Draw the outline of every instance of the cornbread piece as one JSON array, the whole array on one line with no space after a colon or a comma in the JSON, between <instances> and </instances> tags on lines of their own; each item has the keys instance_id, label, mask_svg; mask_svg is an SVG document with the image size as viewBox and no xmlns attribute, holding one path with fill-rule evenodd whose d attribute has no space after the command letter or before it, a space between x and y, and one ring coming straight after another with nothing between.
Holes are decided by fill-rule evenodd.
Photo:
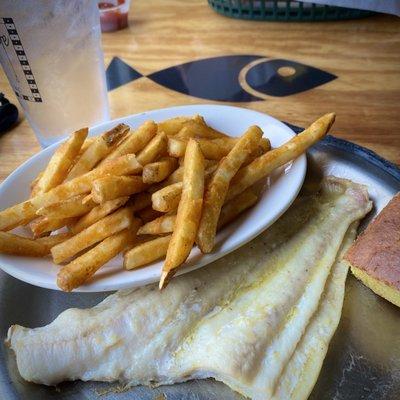
<instances>
[{"instance_id":1,"label":"cornbread piece","mask_svg":"<svg viewBox=\"0 0 400 400\"><path fill-rule=\"evenodd\" d=\"M352 273L374 292L396 305L400 307L400 191L387 205L359 237L346 254L345 259L350 265Z\"/></svg>"}]
</instances>

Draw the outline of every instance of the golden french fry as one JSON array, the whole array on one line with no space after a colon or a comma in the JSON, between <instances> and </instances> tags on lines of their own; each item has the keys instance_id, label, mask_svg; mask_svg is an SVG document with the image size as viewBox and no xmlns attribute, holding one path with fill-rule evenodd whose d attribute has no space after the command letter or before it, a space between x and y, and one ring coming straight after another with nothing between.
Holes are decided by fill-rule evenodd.
<instances>
[{"instance_id":1,"label":"golden french fry","mask_svg":"<svg viewBox=\"0 0 400 400\"><path fill-rule=\"evenodd\" d=\"M174 183L181 182L183 178L183 165L182 165L171 174L168 178L156 185L152 185L151 187L147 189L150 193L153 193L165 187ZM205 170L206 170L205 174L206 178L215 171L216 165L217 167L218 161L216 160L207 160L206 158L205 163Z\"/></svg>"},{"instance_id":2,"label":"golden french fry","mask_svg":"<svg viewBox=\"0 0 400 400\"><path fill-rule=\"evenodd\" d=\"M249 188L229 202L225 203L221 210L218 222L217 229L218 230L228 224L244 211L254 205L258 201L258 197L254 192L252 188ZM143 225L138 231L138 235L159 235L173 232L176 219L176 214L166 214L168 215L163 215Z\"/></svg>"},{"instance_id":3,"label":"golden french fry","mask_svg":"<svg viewBox=\"0 0 400 400\"><path fill-rule=\"evenodd\" d=\"M128 208L123 208L105 217L77 234L69 239L55 246L51 250L54 262L58 264L64 262L83 250L124 229L128 228L133 223L133 212Z\"/></svg>"},{"instance_id":4,"label":"golden french fry","mask_svg":"<svg viewBox=\"0 0 400 400\"><path fill-rule=\"evenodd\" d=\"M215 160L219 160L223 157L226 156L233 147L237 141L237 138L233 138L225 137L227 138L209 139L195 139L199 144L203 154L205 158ZM168 154L173 157L182 157L185 153L187 143L185 140L174 138L176 137L170 137L168 140Z\"/></svg>"},{"instance_id":5,"label":"golden french fry","mask_svg":"<svg viewBox=\"0 0 400 400\"><path fill-rule=\"evenodd\" d=\"M54 231L69 225L69 224L73 224L77 221L75 217L60 218L54 217L56 218L51 218L43 216L36 219L29 224L30 228L33 233L35 238L38 238L44 234Z\"/></svg>"},{"instance_id":6,"label":"golden french fry","mask_svg":"<svg viewBox=\"0 0 400 400\"><path fill-rule=\"evenodd\" d=\"M92 181L105 175L115 175L119 176L124 175L128 175L140 173L142 170L142 166L137 160L135 155L131 154L127 154L120 157L106 161L102 165L97 167L83 176L75 178L73 181L79 182L81 178L85 177L91 179Z\"/></svg>"},{"instance_id":7,"label":"golden french fry","mask_svg":"<svg viewBox=\"0 0 400 400\"><path fill-rule=\"evenodd\" d=\"M31 182L30 187L31 193L30 197L33 197L37 195L39 191L39 189L38 185L37 185L39 181L43 175L44 171L41 171L33 181Z\"/></svg>"},{"instance_id":8,"label":"golden french fry","mask_svg":"<svg viewBox=\"0 0 400 400\"><path fill-rule=\"evenodd\" d=\"M218 230L226 225L247 209L251 207L258 201L258 197L254 192L253 188L249 188L229 202L225 203L222 207L218 222L217 229ZM174 226L175 226L176 214L166 214L168 215L163 215L155 219L148 222L138 230L138 235L158 235L173 232Z\"/></svg>"},{"instance_id":9,"label":"golden french fry","mask_svg":"<svg viewBox=\"0 0 400 400\"><path fill-rule=\"evenodd\" d=\"M143 223L146 223L155 219L162 215L162 213L156 210L155 210L150 206L138 211L137 213L138 217L142 220Z\"/></svg>"},{"instance_id":10,"label":"golden french fry","mask_svg":"<svg viewBox=\"0 0 400 400\"><path fill-rule=\"evenodd\" d=\"M179 132L174 137L174 138L183 140L187 140L190 138L194 138L199 137L196 128L196 124L191 124L191 126L189 126L185 124Z\"/></svg>"},{"instance_id":11,"label":"golden french fry","mask_svg":"<svg viewBox=\"0 0 400 400\"><path fill-rule=\"evenodd\" d=\"M4 231L11 230L21 225L26 225L34 219L36 215L37 208L31 204L30 200L12 206L0 212L0 231Z\"/></svg>"},{"instance_id":12,"label":"golden french fry","mask_svg":"<svg viewBox=\"0 0 400 400\"><path fill-rule=\"evenodd\" d=\"M130 227L110 236L102 241L89 251L78 257L67 265L63 266L58 273L57 278L57 284L63 291L70 291L80 286L93 276L98 269L126 248L129 244L133 242L136 235L136 231L139 226L139 220L134 220Z\"/></svg>"},{"instance_id":13,"label":"golden french fry","mask_svg":"<svg viewBox=\"0 0 400 400\"><path fill-rule=\"evenodd\" d=\"M134 213L135 212L145 209L147 207L151 206L151 193L146 192L142 192L134 195L130 198L129 205Z\"/></svg>"},{"instance_id":14,"label":"golden french fry","mask_svg":"<svg viewBox=\"0 0 400 400\"><path fill-rule=\"evenodd\" d=\"M262 150L262 154L266 153L266 152L271 150L271 143L269 139L264 137L260 139L259 146L261 152Z\"/></svg>"},{"instance_id":15,"label":"golden french fry","mask_svg":"<svg viewBox=\"0 0 400 400\"><path fill-rule=\"evenodd\" d=\"M217 229L218 230L228 224L244 211L254 205L258 201L258 197L254 192L252 188L249 188L229 202L225 203L221 210L218 222ZM147 223L140 228L137 235L159 235L173 232L174 226L175 226L176 214L166 214L168 215L163 215Z\"/></svg>"},{"instance_id":16,"label":"golden french fry","mask_svg":"<svg viewBox=\"0 0 400 400\"><path fill-rule=\"evenodd\" d=\"M170 242L172 234L166 236L157 238L137 245L125 253L124 258L124 268L128 270L134 269L144 265L148 264L161 258L165 256L167 252L168 246Z\"/></svg>"},{"instance_id":17,"label":"golden french fry","mask_svg":"<svg viewBox=\"0 0 400 400\"><path fill-rule=\"evenodd\" d=\"M98 179L93 182L92 187L91 195L94 202L101 204L106 201L129 195L140 192L147 188L148 185L144 183L142 177L138 176L117 176L109 175Z\"/></svg>"},{"instance_id":18,"label":"golden french fry","mask_svg":"<svg viewBox=\"0 0 400 400\"><path fill-rule=\"evenodd\" d=\"M114 159L127 154L136 154L144 148L151 140L155 136L157 132L157 126L154 121L146 121L134 131L127 136L124 141L117 146L99 165L101 166L103 164L108 160Z\"/></svg>"},{"instance_id":19,"label":"golden french fry","mask_svg":"<svg viewBox=\"0 0 400 400\"><path fill-rule=\"evenodd\" d=\"M185 261L189 254L194 243L200 219L203 200L204 180L204 158L199 145L194 139L190 139L188 143L185 155L183 185L181 200L179 203L175 226L168 249L161 276L159 285L160 289L164 288L175 273L177 268Z\"/></svg>"},{"instance_id":20,"label":"golden french fry","mask_svg":"<svg viewBox=\"0 0 400 400\"><path fill-rule=\"evenodd\" d=\"M45 216L49 218L58 218L58 219L62 218L75 217L83 215L89 212L93 208L97 205L93 200L88 201L84 203L82 202L86 195L78 195L56 203L55 203L45 207L39 208L36 214L40 216Z\"/></svg>"},{"instance_id":21,"label":"golden french fry","mask_svg":"<svg viewBox=\"0 0 400 400\"><path fill-rule=\"evenodd\" d=\"M226 199L230 200L261 179L269 175L272 171L290 161L297 158L311 146L320 140L329 130L335 119L335 113L330 113L323 116L314 122L305 130L281 146L272 150L257 158L250 164L240 169L232 181Z\"/></svg>"},{"instance_id":22,"label":"golden french fry","mask_svg":"<svg viewBox=\"0 0 400 400\"><path fill-rule=\"evenodd\" d=\"M61 183L66 177L70 168L79 152L84 141L88 133L88 128L83 128L73 133L66 142L62 143L59 148L55 151L36 186L35 193L38 194L47 192Z\"/></svg>"},{"instance_id":23,"label":"golden french fry","mask_svg":"<svg viewBox=\"0 0 400 400\"><path fill-rule=\"evenodd\" d=\"M171 184L179 182L181 182L183 178L183 172L184 170L183 165L177 169L167 178L165 182L165 186Z\"/></svg>"},{"instance_id":24,"label":"golden french fry","mask_svg":"<svg viewBox=\"0 0 400 400\"><path fill-rule=\"evenodd\" d=\"M107 174L114 175L124 175L137 173L142 170L142 166L137 162L136 158L132 153L109 161L103 165L98 167L87 173L62 184L52 189L46 193L40 194L22 203L17 204L6 209L0 212L0 231L9 230L14 228L19 225L28 223L36 217L36 213L38 209L80 194L87 193L91 190L92 182L97 179Z\"/></svg>"},{"instance_id":25,"label":"golden french fry","mask_svg":"<svg viewBox=\"0 0 400 400\"><path fill-rule=\"evenodd\" d=\"M175 137L179 139L200 138L212 139L221 138L226 138L227 135L217 131L207 125L202 117L197 115L190 120L184 123L183 127L181 129Z\"/></svg>"},{"instance_id":26,"label":"golden french fry","mask_svg":"<svg viewBox=\"0 0 400 400\"><path fill-rule=\"evenodd\" d=\"M117 126L110 130L95 138L93 142L79 158L75 164L68 173L67 180L69 180L81 175L93 169L100 161L106 157L127 134L130 128L124 124L118 124Z\"/></svg>"},{"instance_id":27,"label":"golden french fry","mask_svg":"<svg viewBox=\"0 0 400 400\"><path fill-rule=\"evenodd\" d=\"M175 223L176 214L169 215L163 215L147 223L140 227L138 231L138 235L156 235L173 232Z\"/></svg>"},{"instance_id":28,"label":"golden french fry","mask_svg":"<svg viewBox=\"0 0 400 400\"><path fill-rule=\"evenodd\" d=\"M152 207L156 210L162 212L170 212L176 210L178 206L181 196L183 186L181 181L173 184L166 186L157 191L152 194ZM210 165L205 172L205 177L206 183L210 179L212 175L215 171L217 167L217 164L210 164Z\"/></svg>"},{"instance_id":29,"label":"golden french fry","mask_svg":"<svg viewBox=\"0 0 400 400\"><path fill-rule=\"evenodd\" d=\"M96 137L87 137L82 145L80 150L78 156L81 156L88 148L96 139Z\"/></svg>"},{"instance_id":30,"label":"golden french fry","mask_svg":"<svg viewBox=\"0 0 400 400\"><path fill-rule=\"evenodd\" d=\"M237 142L238 138L227 137L223 138L209 140L207 139L198 139L200 147L205 157L205 158L213 160L219 160L226 155L227 155Z\"/></svg>"},{"instance_id":31,"label":"golden french fry","mask_svg":"<svg viewBox=\"0 0 400 400\"><path fill-rule=\"evenodd\" d=\"M42 237L40 238L35 239L35 242L39 243L47 247L48 251L47 250L47 254L51 254L50 253L51 248L58 244L63 242L73 236L73 232L62 232L64 233L60 233Z\"/></svg>"},{"instance_id":32,"label":"golden french fry","mask_svg":"<svg viewBox=\"0 0 400 400\"><path fill-rule=\"evenodd\" d=\"M249 208L253 206L258 200L257 195L253 192L252 188L247 189L227 203L222 207L218 222L217 229L218 230L226 225L233 220L244 211Z\"/></svg>"},{"instance_id":33,"label":"golden french fry","mask_svg":"<svg viewBox=\"0 0 400 400\"><path fill-rule=\"evenodd\" d=\"M176 159L172 157L165 157L156 162L150 163L144 166L142 175L143 179L143 182L148 184L160 182L168 177L177 167L178 163Z\"/></svg>"},{"instance_id":34,"label":"golden french fry","mask_svg":"<svg viewBox=\"0 0 400 400\"><path fill-rule=\"evenodd\" d=\"M206 187L204 196L203 209L197 235L196 242L203 253L207 253L211 252L213 247L216 233L218 220L230 182L246 159L257 147L261 138L263 133L260 128L256 126L252 126L246 132L236 143L227 156L222 159L210 181Z\"/></svg>"},{"instance_id":35,"label":"golden french fry","mask_svg":"<svg viewBox=\"0 0 400 400\"><path fill-rule=\"evenodd\" d=\"M176 138L174 137L169 137L168 139L167 150L168 154L173 157L181 157L185 152L187 143L185 140Z\"/></svg>"},{"instance_id":36,"label":"golden french fry","mask_svg":"<svg viewBox=\"0 0 400 400\"><path fill-rule=\"evenodd\" d=\"M160 132L154 137L138 155L137 158L138 162L143 166L150 163L154 161L166 152L167 148L167 137L164 132Z\"/></svg>"},{"instance_id":37,"label":"golden french fry","mask_svg":"<svg viewBox=\"0 0 400 400\"><path fill-rule=\"evenodd\" d=\"M181 182L183 178L183 166L181 166L173 172L172 173L168 178L163 181L151 185L147 190L149 193L153 193L161 189L174 183Z\"/></svg>"},{"instance_id":38,"label":"golden french fry","mask_svg":"<svg viewBox=\"0 0 400 400\"><path fill-rule=\"evenodd\" d=\"M45 256L49 254L49 250L46 245L31 239L6 232L0 232L0 253L14 255L26 256L37 257L41 257Z\"/></svg>"},{"instance_id":39,"label":"golden french fry","mask_svg":"<svg viewBox=\"0 0 400 400\"><path fill-rule=\"evenodd\" d=\"M183 185L182 181L177 183L167 186L152 194L152 205L153 209L162 212L169 212L175 210L178 206L181 196Z\"/></svg>"},{"instance_id":40,"label":"golden french fry","mask_svg":"<svg viewBox=\"0 0 400 400\"><path fill-rule=\"evenodd\" d=\"M172 136L178 133L182 128L186 122L190 120L190 117L176 117L174 118L168 119L161 122L158 122L158 132L164 132L167 136Z\"/></svg>"},{"instance_id":41,"label":"golden french fry","mask_svg":"<svg viewBox=\"0 0 400 400\"><path fill-rule=\"evenodd\" d=\"M198 136L212 139L217 138L224 138L229 137L229 136L213 128L208 125L207 124L202 116L197 114L198 115L193 116L189 124L193 121L194 122L201 125L202 133Z\"/></svg>"},{"instance_id":42,"label":"golden french fry","mask_svg":"<svg viewBox=\"0 0 400 400\"><path fill-rule=\"evenodd\" d=\"M166 186L171 185L174 183L181 182L182 182L183 176L183 165L182 165L172 173L165 181L165 182L160 183L158 191L160 189L161 189Z\"/></svg>"},{"instance_id":43,"label":"golden french fry","mask_svg":"<svg viewBox=\"0 0 400 400\"><path fill-rule=\"evenodd\" d=\"M248 156L244 162L243 161L242 167L247 165L249 164L257 158L266 153L266 152L271 150L271 146L270 142L268 138L262 138L259 143L259 144L255 150L250 154Z\"/></svg>"},{"instance_id":44,"label":"golden french fry","mask_svg":"<svg viewBox=\"0 0 400 400\"><path fill-rule=\"evenodd\" d=\"M89 203L89 204L93 203L93 202L97 205L96 201L95 203L93 199L93 197L91 193L87 195L84 195L83 199L82 197L82 204L85 205Z\"/></svg>"},{"instance_id":45,"label":"golden french fry","mask_svg":"<svg viewBox=\"0 0 400 400\"><path fill-rule=\"evenodd\" d=\"M128 201L129 197L125 196L117 199L107 201L95 207L90 211L75 222L75 224L69 225L70 230L75 234L80 232L110 214L114 211L121 207Z\"/></svg>"}]
</instances>

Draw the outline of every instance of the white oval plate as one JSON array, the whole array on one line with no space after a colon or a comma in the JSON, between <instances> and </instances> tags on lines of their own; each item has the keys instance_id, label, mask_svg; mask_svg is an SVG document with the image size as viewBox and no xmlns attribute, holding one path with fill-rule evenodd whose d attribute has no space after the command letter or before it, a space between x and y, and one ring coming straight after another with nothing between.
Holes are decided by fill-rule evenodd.
<instances>
[{"instance_id":1,"label":"white oval plate","mask_svg":"<svg viewBox=\"0 0 400 400\"><path fill-rule=\"evenodd\" d=\"M218 233L216 240L216 249L212 254L202 255L197 247L193 249L183 269L178 274L185 273L205 265L221 257L248 242L272 224L290 205L297 195L302 185L306 170L306 156L302 156L273 173L266 181L267 187L256 206L244 213L235 221ZM234 136L239 136L251 125L259 125L270 140L273 147L277 147L294 136L294 132L283 123L265 114L242 108L218 105L190 105L152 111L121 118L90 128L90 136L97 135L119 123L123 122L135 128L147 120L152 119L158 121L177 116L190 116L194 114L203 115L210 126ZM89 282L75 290L81 292L93 292L108 291L144 285L159 280L162 264L162 260L139 269L128 271L122 269L122 256L119 255L101 268ZM30 183L46 165L59 143L56 143L35 155L14 171L0 186L1 209L23 201L29 197L29 189ZM54 264L50 257L40 258L0 255L0 266L4 271L18 279L41 287L60 290L56 284L56 276L60 267ZM18 228L21 233L25 228Z\"/></svg>"}]
</instances>

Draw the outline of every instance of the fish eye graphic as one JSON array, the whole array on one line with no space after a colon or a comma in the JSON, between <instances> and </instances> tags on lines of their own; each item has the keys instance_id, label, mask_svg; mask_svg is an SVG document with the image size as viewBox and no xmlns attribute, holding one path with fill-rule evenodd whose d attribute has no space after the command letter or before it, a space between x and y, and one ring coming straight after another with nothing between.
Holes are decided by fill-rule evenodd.
<instances>
[{"instance_id":1,"label":"fish eye graphic","mask_svg":"<svg viewBox=\"0 0 400 400\"><path fill-rule=\"evenodd\" d=\"M239 82L243 89L254 96L263 99L268 99L269 96L280 97L296 94L316 87L336 79L336 76L317 68L293 61L282 59L273 59L261 58L250 63L243 68L239 75Z\"/></svg>"},{"instance_id":2,"label":"fish eye graphic","mask_svg":"<svg viewBox=\"0 0 400 400\"><path fill-rule=\"evenodd\" d=\"M232 102L244 102L265 100L271 97L281 97L291 95L314 88L335 79L335 75L313 67L293 61L281 59L272 59L255 55L231 55L201 59L174 66L149 74L147 78L162 86L184 94L208 100ZM144 76L119 59L114 58L107 69L107 79L109 90Z\"/></svg>"}]
</instances>

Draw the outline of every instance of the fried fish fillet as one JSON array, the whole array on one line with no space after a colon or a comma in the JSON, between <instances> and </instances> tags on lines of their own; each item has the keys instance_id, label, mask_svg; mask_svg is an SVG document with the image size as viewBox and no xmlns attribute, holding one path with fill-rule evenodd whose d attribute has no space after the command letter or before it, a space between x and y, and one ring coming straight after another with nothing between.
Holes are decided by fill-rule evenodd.
<instances>
[{"instance_id":1,"label":"fried fish fillet","mask_svg":"<svg viewBox=\"0 0 400 400\"><path fill-rule=\"evenodd\" d=\"M170 384L196 378L214 378L225 383L235 390L253 399L303 399L307 397L317 378L331 338L340 318L347 267L339 261L341 253L355 237L354 223L364 217L371 207L366 188L346 180L331 177L325 179L319 194L298 199L288 211L269 229L254 240L235 252L201 269L174 279L165 291L158 291L156 284L137 289L120 291L110 296L93 308L84 310L70 309L62 313L50 324L42 328L30 329L15 325L10 328L7 341L16 354L18 368L23 378L32 382L54 385L65 380L121 381L129 385Z\"/></svg>"}]
</instances>

